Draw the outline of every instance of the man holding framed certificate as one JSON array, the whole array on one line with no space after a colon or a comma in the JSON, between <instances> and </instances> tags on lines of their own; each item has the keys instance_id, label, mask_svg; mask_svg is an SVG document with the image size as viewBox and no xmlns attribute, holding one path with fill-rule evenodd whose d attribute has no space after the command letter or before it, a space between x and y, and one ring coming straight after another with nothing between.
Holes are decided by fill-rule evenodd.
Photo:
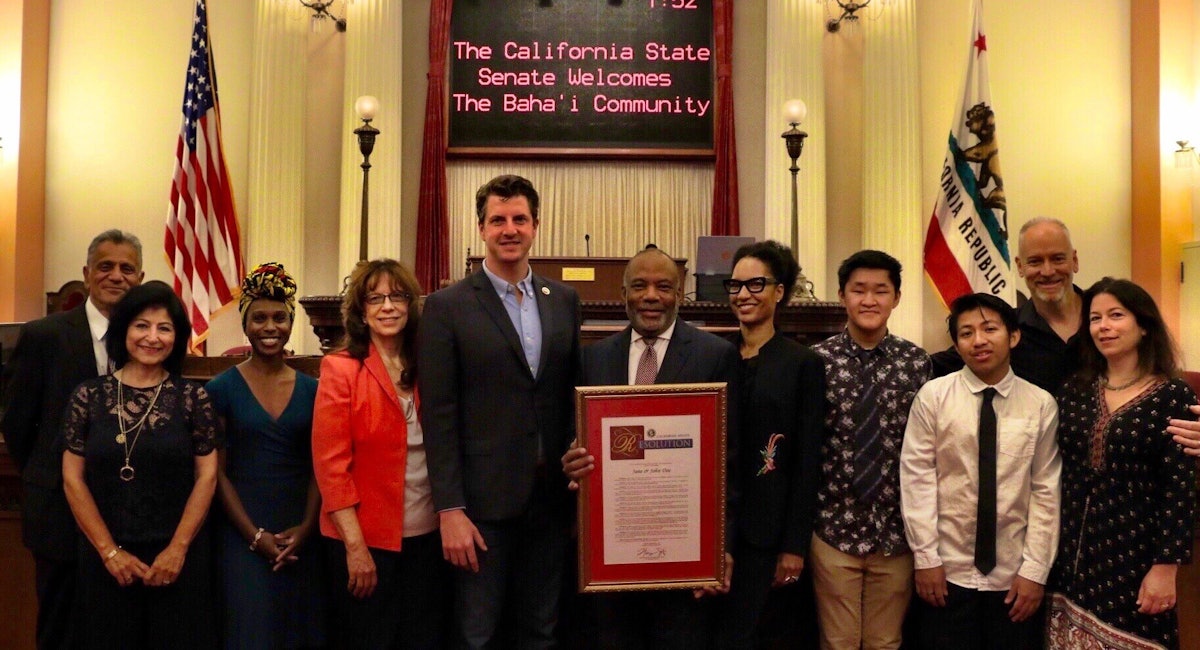
<instances>
[{"instance_id":1,"label":"man holding framed certificate","mask_svg":"<svg viewBox=\"0 0 1200 650\"><path fill-rule=\"evenodd\" d=\"M648 247L630 259L624 274L622 292L631 326L583 350L583 385L602 386L709 384L708 390L722 382L726 384L726 421L719 423L726 431L726 445L715 458L724 457L726 486L737 485L733 479L735 436L733 431L738 354L732 343L677 320L678 303L682 298L682 279L672 258L655 247ZM659 581L655 584L631 585L625 588L638 591L595 594L593 601L598 620L601 647L642 648L691 648L703 646L707 601L699 600L685 584L673 590ZM582 446L575 446L562 457L563 467L574 488L596 469L596 459ZM725 572L722 586L707 591L727 591L733 564L728 547L724 549ZM729 531L734 493L726 491L724 530ZM639 446L644 449L670 446L669 433ZM590 537L610 531L580 531L584 545L603 542ZM695 428L703 446L707 426L697 421ZM686 417L679 415L656 415L657 420ZM654 496L656 507L663 502L660 492Z\"/></svg>"}]
</instances>

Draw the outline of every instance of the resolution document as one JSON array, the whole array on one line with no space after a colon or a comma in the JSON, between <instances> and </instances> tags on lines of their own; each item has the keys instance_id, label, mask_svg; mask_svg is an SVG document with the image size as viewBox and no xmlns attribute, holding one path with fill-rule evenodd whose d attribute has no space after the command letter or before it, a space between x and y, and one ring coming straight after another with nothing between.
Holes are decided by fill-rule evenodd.
<instances>
[{"instance_id":1,"label":"resolution document","mask_svg":"<svg viewBox=\"0 0 1200 650\"><path fill-rule=\"evenodd\" d=\"M601 435L605 452L603 490L604 564L633 564L699 561L701 550L701 416L693 415L601 418Z\"/></svg>"}]
</instances>

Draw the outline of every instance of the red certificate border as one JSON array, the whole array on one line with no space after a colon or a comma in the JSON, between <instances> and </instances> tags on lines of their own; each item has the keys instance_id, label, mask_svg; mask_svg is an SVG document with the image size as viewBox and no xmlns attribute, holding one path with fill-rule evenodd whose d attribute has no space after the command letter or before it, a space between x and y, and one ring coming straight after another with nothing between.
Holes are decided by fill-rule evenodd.
<instances>
[{"instance_id":1,"label":"red certificate border","mask_svg":"<svg viewBox=\"0 0 1200 650\"><path fill-rule=\"evenodd\" d=\"M722 584L725 571L725 524L727 388L725 383L580 387L576 389L577 442L591 451L595 467L593 472L581 482L578 513L579 535L579 592L592 592L717 587ZM700 445L701 489L701 552L699 561L637 564L604 564L603 497L606 453L601 450L601 420L607 417L640 416L699 415L702 439L713 443Z\"/></svg>"}]
</instances>

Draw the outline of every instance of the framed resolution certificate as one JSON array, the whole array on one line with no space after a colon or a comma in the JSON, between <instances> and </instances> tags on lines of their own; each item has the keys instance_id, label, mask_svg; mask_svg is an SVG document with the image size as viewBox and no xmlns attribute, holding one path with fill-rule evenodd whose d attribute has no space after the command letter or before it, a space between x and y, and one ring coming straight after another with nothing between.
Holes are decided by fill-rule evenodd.
<instances>
[{"instance_id":1,"label":"framed resolution certificate","mask_svg":"<svg viewBox=\"0 0 1200 650\"><path fill-rule=\"evenodd\" d=\"M579 501L579 591L584 592L715 587L722 585L725 568L726 439L727 395L725 383L580 387L576 389L578 442L595 458L595 470L581 482Z\"/></svg>"}]
</instances>

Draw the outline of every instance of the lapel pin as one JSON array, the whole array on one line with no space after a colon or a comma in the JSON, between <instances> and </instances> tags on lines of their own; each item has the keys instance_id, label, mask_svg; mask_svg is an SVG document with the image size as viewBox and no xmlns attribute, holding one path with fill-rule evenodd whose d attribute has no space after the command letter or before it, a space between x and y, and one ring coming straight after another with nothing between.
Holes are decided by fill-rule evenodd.
<instances>
[{"instance_id":1,"label":"lapel pin","mask_svg":"<svg viewBox=\"0 0 1200 650\"><path fill-rule=\"evenodd\" d=\"M545 295L550 295L550 290L548 287L544 286L540 289L544 296Z\"/></svg>"}]
</instances>

